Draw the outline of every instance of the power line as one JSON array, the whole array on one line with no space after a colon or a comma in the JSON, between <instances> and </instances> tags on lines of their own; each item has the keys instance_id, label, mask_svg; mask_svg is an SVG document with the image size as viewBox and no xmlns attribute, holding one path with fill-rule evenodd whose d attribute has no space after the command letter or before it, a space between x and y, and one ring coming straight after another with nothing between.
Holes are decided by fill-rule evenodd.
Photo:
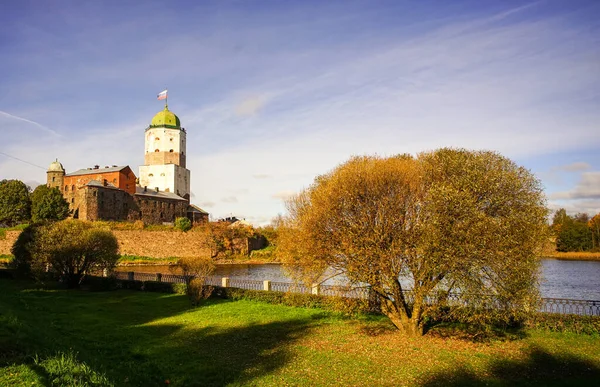
<instances>
[{"instance_id":1,"label":"power line","mask_svg":"<svg viewBox=\"0 0 600 387\"><path fill-rule=\"evenodd\" d=\"M0 150L0 154L13 159L30 165L41 169L44 170L46 170L46 168L27 161L5 153L1 151Z\"/></svg>"}]
</instances>

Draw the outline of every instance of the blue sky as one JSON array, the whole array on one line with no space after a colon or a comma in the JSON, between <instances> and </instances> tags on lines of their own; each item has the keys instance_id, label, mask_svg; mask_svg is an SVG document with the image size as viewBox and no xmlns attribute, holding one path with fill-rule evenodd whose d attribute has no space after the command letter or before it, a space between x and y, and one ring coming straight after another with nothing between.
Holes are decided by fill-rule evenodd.
<instances>
[{"instance_id":1,"label":"blue sky","mask_svg":"<svg viewBox=\"0 0 600 387\"><path fill-rule=\"evenodd\" d=\"M445 146L496 150L531 170L543 181L551 208L565 207L571 212L600 213L600 2L596 1L302 1L4 1L0 27L0 47L4 56L0 64L0 178L18 178L32 184L45 182L44 170L4 155L12 156L45 168L57 157L69 171L96 165L129 164L135 172L143 162L144 130L162 105L155 95L168 86L170 109L179 116L188 134L188 167L192 173L192 202L205 208L215 218L234 215L262 225L284 210L283 199L309 185L315 176L327 172L353 155L415 153Z\"/></svg>"}]
</instances>

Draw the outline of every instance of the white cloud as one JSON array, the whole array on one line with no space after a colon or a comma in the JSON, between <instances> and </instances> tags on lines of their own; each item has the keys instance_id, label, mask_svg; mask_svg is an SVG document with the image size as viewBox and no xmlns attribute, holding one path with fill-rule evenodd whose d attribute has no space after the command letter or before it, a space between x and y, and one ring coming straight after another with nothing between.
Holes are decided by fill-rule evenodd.
<instances>
[{"instance_id":1,"label":"white cloud","mask_svg":"<svg viewBox=\"0 0 600 387\"><path fill-rule=\"evenodd\" d=\"M238 201L237 197L233 196L229 196L227 197L223 197L221 200L222 202L227 203L237 203Z\"/></svg>"},{"instance_id":2,"label":"white cloud","mask_svg":"<svg viewBox=\"0 0 600 387\"><path fill-rule=\"evenodd\" d=\"M262 109L266 102L264 97L258 96L253 96L244 99L236 108L236 114L240 116L250 116L255 115Z\"/></svg>"},{"instance_id":3,"label":"white cloud","mask_svg":"<svg viewBox=\"0 0 600 387\"><path fill-rule=\"evenodd\" d=\"M577 185L573 189L569 191L557 192L550 195L550 199L600 199L600 172L586 172L581 174L581 179Z\"/></svg>"},{"instance_id":4,"label":"white cloud","mask_svg":"<svg viewBox=\"0 0 600 387\"><path fill-rule=\"evenodd\" d=\"M280 191L272 195L272 198L283 200L285 200L295 195L296 193L296 192L289 190L283 190L285 191Z\"/></svg>"},{"instance_id":5,"label":"white cloud","mask_svg":"<svg viewBox=\"0 0 600 387\"><path fill-rule=\"evenodd\" d=\"M553 171L558 171L575 172L584 171L590 169L591 169L591 165L589 163L585 162L575 162L573 163L553 168Z\"/></svg>"}]
</instances>

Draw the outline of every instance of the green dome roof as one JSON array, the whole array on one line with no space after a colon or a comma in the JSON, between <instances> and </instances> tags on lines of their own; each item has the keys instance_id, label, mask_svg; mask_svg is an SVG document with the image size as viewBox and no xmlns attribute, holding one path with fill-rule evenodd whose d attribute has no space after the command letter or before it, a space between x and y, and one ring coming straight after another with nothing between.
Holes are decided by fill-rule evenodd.
<instances>
[{"instance_id":1,"label":"green dome roof","mask_svg":"<svg viewBox=\"0 0 600 387\"><path fill-rule=\"evenodd\" d=\"M173 113L169 111L167 106L165 106L164 110L157 113L153 118L151 122L150 127L164 127L169 128L180 129L180 121L178 117Z\"/></svg>"}]
</instances>

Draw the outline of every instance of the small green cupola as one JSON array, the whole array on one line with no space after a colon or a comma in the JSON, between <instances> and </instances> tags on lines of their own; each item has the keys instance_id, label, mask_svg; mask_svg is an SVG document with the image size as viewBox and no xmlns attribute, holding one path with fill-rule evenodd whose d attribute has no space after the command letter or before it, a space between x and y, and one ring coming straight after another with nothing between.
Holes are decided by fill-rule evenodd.
<instances>
[{"instance_id":1,"label":"small green cupola","mask_svg":"<svg viewBox=\"0 0 600 387\"><path fill-rule=\"evenodd\" d=\"M149 127L149 128L153 128L162 127L174 129L181 129L180 122L179 118L165 106L164 110L157 113L153 118Z\"/></svg>"}]
</instances>

